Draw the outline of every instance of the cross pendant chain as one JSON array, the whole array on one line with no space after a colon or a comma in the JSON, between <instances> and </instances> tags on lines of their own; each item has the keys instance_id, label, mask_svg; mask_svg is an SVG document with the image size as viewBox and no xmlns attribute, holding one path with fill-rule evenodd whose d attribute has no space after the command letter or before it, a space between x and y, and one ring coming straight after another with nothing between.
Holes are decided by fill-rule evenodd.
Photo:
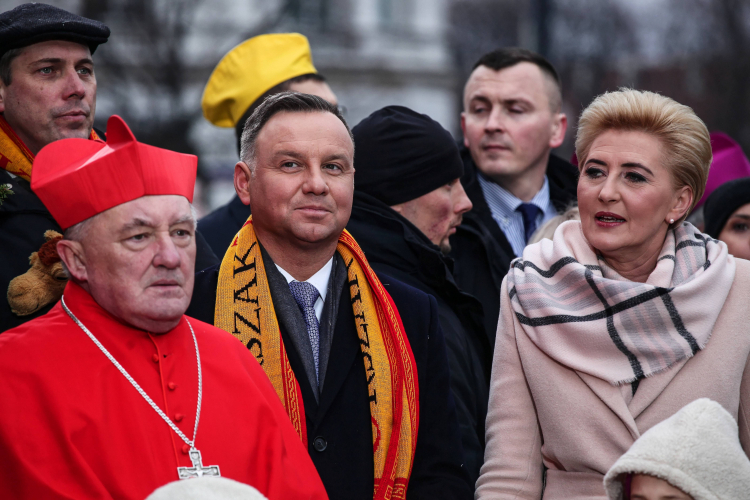
<instances>
[{"instance_id":1,"label":"cross pendant chain","mask_svg":"<svg viewBox=\"0 0 750 500\"><path fill-rule=\"evenodd\" d=\"M191 448L189 452L189 456L193 466L191 467L177 467L178 473L180 479L198 478L204 476L220 476L219 465L203 466L202 461L201 452L195 448Z\"/></svg>"},{"instance_id":2,"label":"cross pendant chain","mask_svg":"<svg viewBox=\"0 0 750 500\"><path fill-rule=\"evenodd\" d=\"M190 448L189 454L193 467L177 467L179 479L185 479L206 476L220 476L218 465L203 467L200 451L196 449L194 445L197 433L200 415L202 395L202 374L199 349L196 337L192 326L186 317L186 321L189 327L196 351L196 355L198 378L198 396L193 439L191 440L176 426L122 366L70 310L67 306L63 296L61 300L62 307L69 316L84 332L123 375L154 410Z\"/></svg>"}]
</instances>

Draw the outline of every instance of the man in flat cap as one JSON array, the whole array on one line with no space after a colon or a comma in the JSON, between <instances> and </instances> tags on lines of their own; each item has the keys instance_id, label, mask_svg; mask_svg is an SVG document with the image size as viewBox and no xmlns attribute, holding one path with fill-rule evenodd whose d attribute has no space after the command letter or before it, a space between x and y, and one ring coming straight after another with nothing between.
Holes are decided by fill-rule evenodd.
<instances>
[{"instance_id":1,"label":"man in flat cap","mask_svg":"<svg viewBox=\"0 0 750 500\"><path fill-rule=\"evenodd\" d=\"M246 40L228 52L216 66L205 87L202 100L203 116L215 126L235 129L238 155L240 151L240 139L246 120L266 97L286 91L295 91L318 96L335 105L338 101L325 79L313 65L311 51L307 38L297 32L260 35ZM237 195L231 201L199 220L199 229L205 236L214 253L221 258L232 239L250 214L249 207L241 202Z\"/></svg>"},{"instance_id":2,"label":"man in flat cap","mask_svg":"<svg viewBox=\"0 0 750 500\"><path fill-rule=\"evenodd\" d=\"M45 315L0 335L0 402L0 498L109 498L142 499L159 487L181 478L221 476L251 485L270 499L326 499L324 487L262 368L240 343L226 332L184 315L193 289L196 223L191 206L198 158L138 143L124 122L115 115L108 122L108 143L68 138L49 144L36 155L31 186L66 233L56 248L71 278L60 301Z\"/></svg>"},{"instance_id":3,"label":"man in flat cap","mask_svg":"<svg viewBox=\"0 0 750 500\"><path fill-rule=\"evenodd\" d=\"M109 28L100 22L82 17L52 6L39 3L28 3L0 14L0 186L4 187L5 196L0 196L0 326L1 332L46 313L59 298L62 288L58 282L63 276L45 276L42 271L29 277L41 276L45 279L28 279L24 275L10 288L11 281L28 272L31 253L44 252L45 233L50 230L59 233L61 229L42 202L32 191L29 186L36 154L47 144L63 138L104 139L93 128L95 114L97 83L92 56L98 45L106 42L110 33ZM219 262L198 232L196 238L198 247L196 265L199 270ZM57 259L53 254L46 262Z\"/></svg>"},{"instance_id":4,"label":"man in flat cap","mask_svg":"<svg viewBox=\"0 0 750 500\"><path fill-rule=\"evenodd\" d=\"M484 458L484 427L487 408L491 360L488 340L484 332L482 308L477 299L461 291L455 282L452 273L453 262L446 254L450 251L449 238L460 224L462 215L473 207L460 183L463 167L458 149L449 132L429 117L402 106L389 106L373 113L352 129L357 154L354 199L351 217L347 228L360 245L372 268L436 297L440 322L445 338L450 369L451 387L457 410L466 467L473 483L477 481Z\"/></svg>"},{"instance_id":5,"label":"man in flat cap","mask_svg":"<svg viewBox=\"0 0 750 500\"><path fill-rule=\"evenodd\" d=\"M461 461L462 453L454 403L450 394L447 360L434 297L372 270L355 240L344 229L350 216L354 186L354 146L351 134L337 107L317 96L288 92L268 97L249 118L242 136L242 161L235 166L235 188L242 202L250 205L253 213L231 242L220 267L197 273L195 293L188 313L232 333L256 356L278 393L296 430L309 452L331 499L400 498L470 499L474 494Z\"/></svg>"},{"instance_id":6,"label":"man in flat cap","mask_svg":"<svg viewBox=\"0 0 750 500\"><path fill-rule=\"evenodd\" d=\"M0 14L0 148L0 184L10 191L0 202L0 326L0 332L46 313L53 304L32 299L29 309L13 308L6 297L10 281L29 270L29 257L45 243L45 232L49 230L60 231L59 227L38 197L31 191L29 183L36 154L47 144L65 138L100 139L93 129L96 100L96 80L92 55L98 45L107 42L110 30L103 24L45 4L31 3Z\"/></svg>"}]
</instances>

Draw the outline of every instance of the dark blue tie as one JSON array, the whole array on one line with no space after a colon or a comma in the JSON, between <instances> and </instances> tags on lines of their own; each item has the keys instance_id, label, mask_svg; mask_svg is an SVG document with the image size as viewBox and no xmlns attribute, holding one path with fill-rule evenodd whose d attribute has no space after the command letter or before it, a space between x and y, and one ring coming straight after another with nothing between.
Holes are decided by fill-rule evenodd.
<instances>
[{"instance_id":1,"label":"dark blue tie","mask_svg":"<svg viewBox=\"0 0 750 500\"><path fill-rule=\"evenodd\" d=\"M319 374L319 323L314 310L314 305L319 295L319 293L315 286L307 282L291 281L289 285L292 295L300 308L303 314L307 328L307 332L310 340L314 360L316 376L316 384L319 384L318 380Z\"/></svg>"},{"instance_id":2,"label":"dark blue tie","mask_svg":"<svg viewBox=\"0 0 750 500\"><path fill-rule=\"evenodd\" d=\"M516 211L520 212L523 218L525 238L525 243L527 243L537 228L536 220L541 210L540 208L533 204L529 203L523 203L517 207Z\"/></svg>"}]
</instances>

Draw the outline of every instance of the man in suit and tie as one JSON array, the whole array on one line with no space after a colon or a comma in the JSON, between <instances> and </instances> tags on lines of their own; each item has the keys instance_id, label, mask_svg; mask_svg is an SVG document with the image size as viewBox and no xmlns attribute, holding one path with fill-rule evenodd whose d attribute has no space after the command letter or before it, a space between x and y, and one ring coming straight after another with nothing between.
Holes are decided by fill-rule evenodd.
<instances>
[{"instance_id":1,"label":"man in suit and tie","mask_svg":"<svg viewBox=\"0 0 750 500\"><path fill-rule=\"evenodd\" d=\"M463 215L463 223L451 239L451 254L455 260L454 275L459 287L478 298L482 303L485 315L485 327L492 346L499 316L500 286L512 259L519 257L536 229L575 202L578 172L571 164L552 154L551 150L563 144L568 121L562 110L562 95L560 79L553 65L541 55L521 48L503 48L483 55L476 63L465 85L461 118L463 140L459 148L464 164L463 186L473 205L472 210Z\"/></svg>"},{"instance_id":2,"label":"man in suit and tie","mask_svg":"<svg viewBox=\"0 0 750 500\"><path fill-rule=\"evenodd\" d=\"M435 298L372 270L355 240L344 229L351 213L354 185L354 147L351 133L337 107L317 96L286 92L268 97L248 119L241 139L241 159L235 168L235 189L243 203L250 205L253 214L232 241L221 265L198 273L192 303L187 313L233 333L257 357L311 456L331 499L374 498L472 498L473 489L462 463L462 453L454 403L450 394L446 353Z\"/></svg>"}]
</instances>

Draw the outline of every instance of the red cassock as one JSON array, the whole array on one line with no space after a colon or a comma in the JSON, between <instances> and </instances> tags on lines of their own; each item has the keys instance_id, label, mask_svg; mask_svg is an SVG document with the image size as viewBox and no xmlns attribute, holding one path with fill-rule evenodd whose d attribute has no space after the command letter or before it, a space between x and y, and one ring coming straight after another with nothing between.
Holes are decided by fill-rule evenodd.
<instances>
[{"instance_id":1,"label":"red cassock","mask_svg":"<svg viewBox=\"0 0 750 500\"><path fill-rule=\"evenodd\" d=\"M178 479L177 466L191 467L187 446L58 304L48 314L0 335L0 498L49 499L143 499L157 488ZM222 476L254 486L270 499L327 499L327 495L306 450L292 426L270 382L253 356L231 335L203 322L184 317L176 328L165 334L152 334L127 326L103 310L84 289L70 282L63 296L69 308L189 439L193 437L198 391L196 352L187 321L193 326L200 351L203 380L202 409L195 443L205 465L218 465Z\"/></svg>"}]
</instances>

